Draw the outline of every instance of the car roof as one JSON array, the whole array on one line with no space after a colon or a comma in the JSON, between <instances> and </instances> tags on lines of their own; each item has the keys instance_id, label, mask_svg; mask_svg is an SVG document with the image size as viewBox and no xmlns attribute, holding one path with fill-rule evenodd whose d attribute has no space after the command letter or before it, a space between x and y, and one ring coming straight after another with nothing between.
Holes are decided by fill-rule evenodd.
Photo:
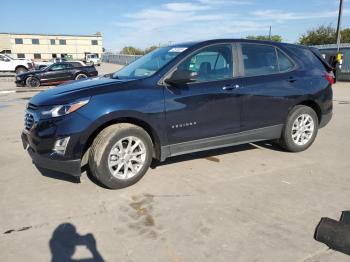
<instances>
[{"instance_id":1,"label":"car roof","mask_svg":"<svg viewBox=\"0 0 350 262\"><path fill-rule=\"evenodd\" d=\"M264 44L268 44L278 46L289 46L302 47L306 47L302 45L300 45L287 43L271 41L267 40L260 40L240 39L227 39L223 38L225 39L215 39L200 41L185 42L173 44L169 46L178 47L186 47L203 46L213 44L217 44L231 42L242 42L249 43Z\"/></svg>"}]
</instances>

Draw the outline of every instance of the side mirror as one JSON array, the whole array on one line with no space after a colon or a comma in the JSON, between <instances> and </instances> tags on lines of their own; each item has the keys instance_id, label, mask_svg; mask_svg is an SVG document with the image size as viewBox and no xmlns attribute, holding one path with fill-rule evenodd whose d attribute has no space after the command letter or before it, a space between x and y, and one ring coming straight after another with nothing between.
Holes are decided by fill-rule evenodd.
<instances>
[{"instance_id":1,"label":"side mirror","mask_svg":"<svg viewBox=\"0 0 350 262\"><path fill-rule=\"evenodd\" d=\"M10 59L6 58L3 60L6 62L10 62Z\"/></svg>"},{"instance_id":2,"label":"side mirror","mask_svg":"<svg viewBox=\"0 0 350 262\"><path fill-rule=\"evenodd\" d=\"M169 78L165 79L164 82L170 85L174 86L183 85L191 82L195 82L197 74L194 72L188 70L184 70L176 69Z\"/></svg>"},{"instance_id":3,"label":"side mirror","mask_svg":"<svg viewBox=\"0 0 350 262\"><path fill-rule=\"evenodd\" d=\"M103 75L103 77L108 78L112 78L113 74L111 73Z\"/></svg>"}]
</instances>

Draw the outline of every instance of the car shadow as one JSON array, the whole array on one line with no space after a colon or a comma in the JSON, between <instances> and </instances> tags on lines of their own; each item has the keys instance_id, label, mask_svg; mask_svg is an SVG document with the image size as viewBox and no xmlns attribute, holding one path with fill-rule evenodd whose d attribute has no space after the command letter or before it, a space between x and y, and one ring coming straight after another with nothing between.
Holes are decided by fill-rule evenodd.
<instances>
[{"instance_id":1,"label":"car shadow","mask_svg":"<svg viewBox=\"0 0 350 262\"><path fill-rule=\"evenodd\" d=\"M105 261L100 253L97 248L96 240L93 234L89 233L85 235L78 234L76 228L73 224L69 223L62 223L55 229L49 242L49 246L52 256L51 261L54 262L82 261L89 262L100 262ZM78 246L84 247L91 253L91 257L88 258L78 259L73 258L75 253Z\"/></svg>"},{"instance_id":2,"label":"car shadow","mask_svg":"<svg viewBox=\"0 0 350 262\"><path fill-rule=\"evenodd\" d=\"M220 160L216 158L218 156L233 153L245 151L249 150L258 149L258 147L253 144L241 144L243 145L239 145L228 147L222 148L203 151L188 154L171 157L167 159L163 162L160 162L156 160L153 160L151 167L152 169L156 169L157 167L176 163L181 162L189 161L197 159L206 159L210 161L217 162L221 161Z\"/></svg>"},{"instance_id":3,"label":"car shadow","mask_svg":"<svg viewBox=\"0 0 350 262\"><path fill-rule=\"evenodd\" d=\"M251 143L254 145L267 149L280 152L288 152L280 146L277 142L273 141L260 141L262 142Z\"/></svg>"}]
</instances>

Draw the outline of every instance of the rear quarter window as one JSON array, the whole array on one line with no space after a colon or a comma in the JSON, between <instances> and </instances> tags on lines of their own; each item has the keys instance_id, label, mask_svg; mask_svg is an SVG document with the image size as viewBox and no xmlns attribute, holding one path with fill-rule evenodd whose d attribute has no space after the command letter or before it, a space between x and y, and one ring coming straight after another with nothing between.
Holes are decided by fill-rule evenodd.
<instances>
[{"instance_id":1,"label":"rear quarter window","mask_svg":"<svg viewBox=\"0 0 350 262\"><path fill-rule=\"evenodd\" d=\"M320 60L320 59L316 57L316 55L312 53L312 51L304 47L289 47L293 53L300 59L307 69L317 69L323 72L327 69L325 67L323 64Z\"/></svg>"}]
</instances>

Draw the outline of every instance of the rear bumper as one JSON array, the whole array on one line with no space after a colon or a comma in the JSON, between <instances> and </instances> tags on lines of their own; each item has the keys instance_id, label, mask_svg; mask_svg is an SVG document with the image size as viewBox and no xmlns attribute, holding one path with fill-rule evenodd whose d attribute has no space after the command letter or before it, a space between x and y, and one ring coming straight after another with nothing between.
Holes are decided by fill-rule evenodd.
<instances>
[{"instance_id":1,"label":"rear bumper","mask_svg":"<svg viewBox=\"0 0 350 262\"><path fill-rule=\"evenodd\" d=\"M333 113L331 111L330 113L324 114L322 114L321 119L319 126L319 128L323 128L324 127L331 121Z\"/></svg>"},{"instance_id":2,"label":"rear bumper","mask_svg":"<svg viewBox=\"0 0 350 262\"><path fill-rule=\"evenodd\" d=\"M52 154L46 155L42 155L38 153L32 148L28 142L28 138L27 138L25 133L22 133L21 137L24 149L26 149L32 159L34 164L35 164L39 167L63 173L77 177L80 177L81 173L81 160L79 159L68 160L55 158L56 157Z\"/></svg>"}]
</instances>

